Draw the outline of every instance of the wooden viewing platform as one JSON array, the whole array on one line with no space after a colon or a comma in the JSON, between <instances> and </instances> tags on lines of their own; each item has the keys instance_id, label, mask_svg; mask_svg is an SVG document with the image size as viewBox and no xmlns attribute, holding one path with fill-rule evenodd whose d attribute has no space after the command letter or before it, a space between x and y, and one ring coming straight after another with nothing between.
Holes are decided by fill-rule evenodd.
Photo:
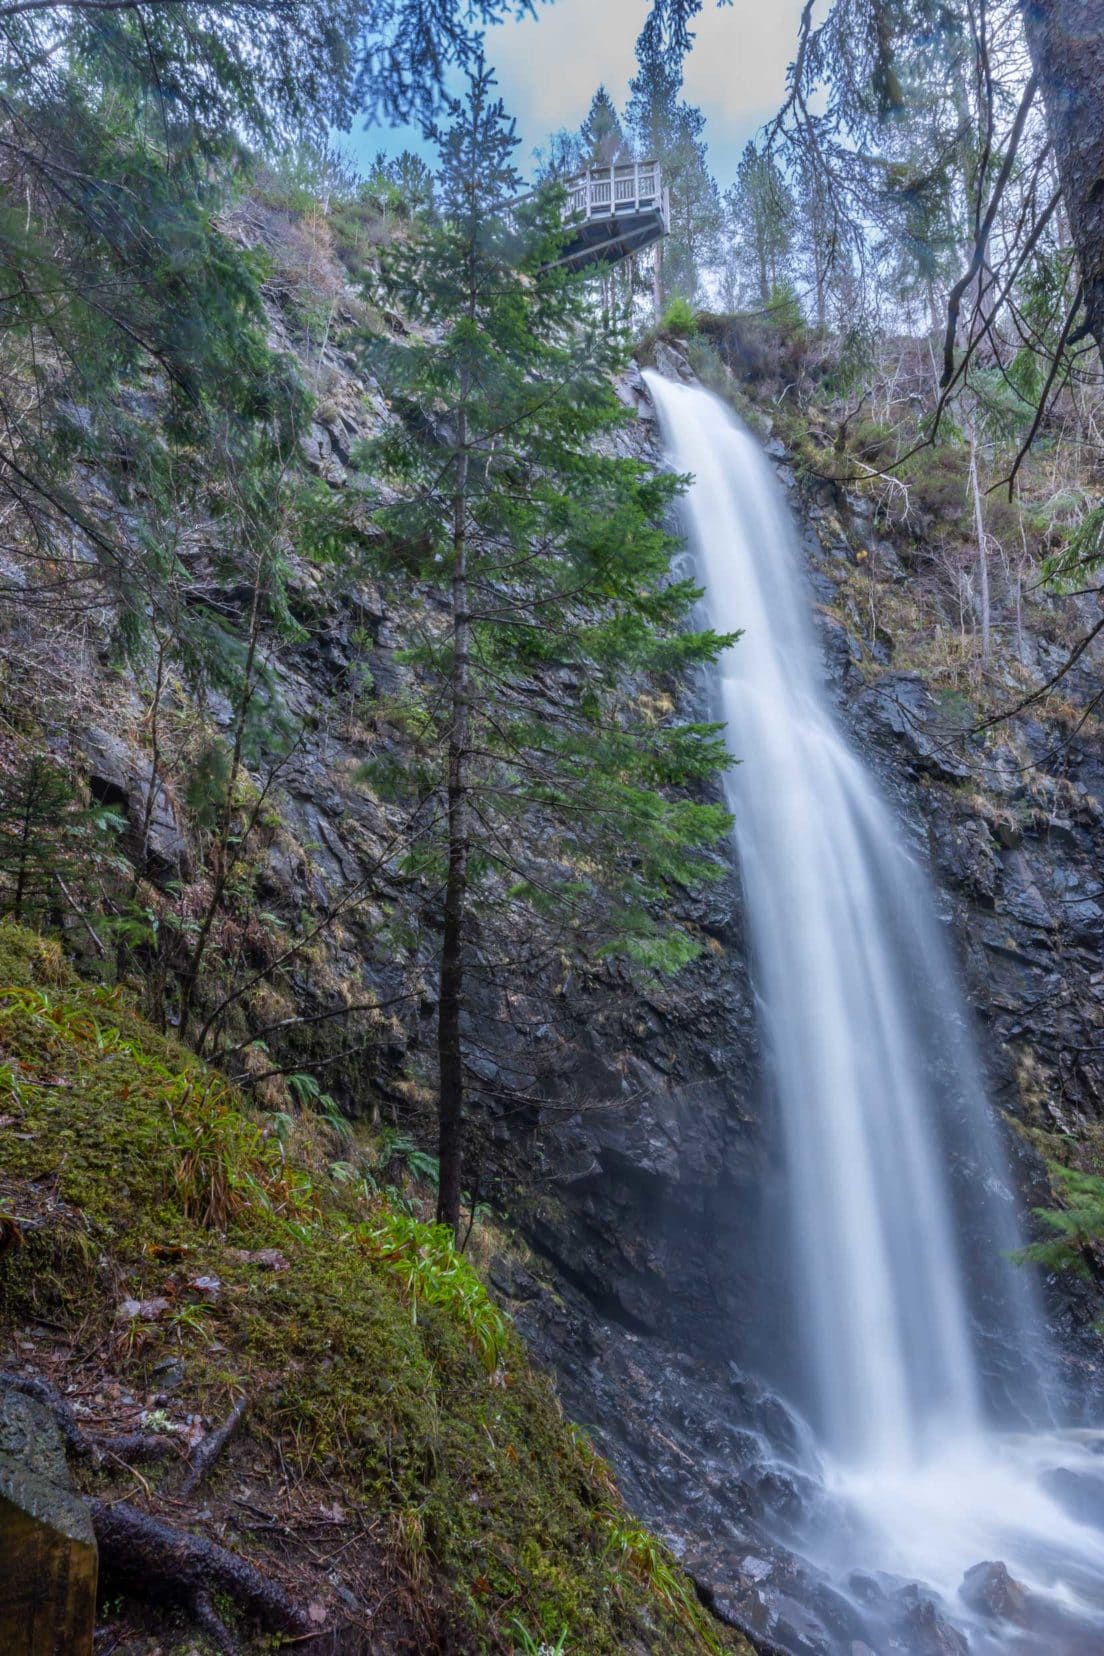
<instances>
[{"instance_id":1,"label":"wooden viewing platform","mask_svg":"<svg viewBox=\"0 0 1104 1656\"><path fill-rule=\"evenodd\" d=\"M670 208L659 165L653 162L630 162L590 168L566 181L567 201L565 221L571 235L560 262L577 269L601 263L616 263L659 242L670 231Z\"/></svg>"}]
</instances>

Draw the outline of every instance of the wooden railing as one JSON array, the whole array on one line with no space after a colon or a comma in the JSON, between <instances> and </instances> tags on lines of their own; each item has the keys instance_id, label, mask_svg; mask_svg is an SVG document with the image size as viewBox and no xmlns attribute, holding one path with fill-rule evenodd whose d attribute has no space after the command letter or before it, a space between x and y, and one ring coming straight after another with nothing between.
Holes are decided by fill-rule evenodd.
<instances>
[{"instance_id":1,"label":"wooden railing","mask_svg":"<svg viewBox=\"0 0 1104 1656\"><path fill-rule=\"evenodd\" d=\"M669 228L669 206L659 165L653 162L630 162L590 168L585 172L566 181L568 197L567 216L569 222L610 218L622 213L661 212L665 228Z\"/></svg>"}]
</instances>

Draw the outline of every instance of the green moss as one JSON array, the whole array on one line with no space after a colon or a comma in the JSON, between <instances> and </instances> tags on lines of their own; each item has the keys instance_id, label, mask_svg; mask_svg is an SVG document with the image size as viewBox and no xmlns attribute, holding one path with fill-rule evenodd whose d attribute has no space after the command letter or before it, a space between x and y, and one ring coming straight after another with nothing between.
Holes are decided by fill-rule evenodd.
<instances>
[{"instance_id":1,"label":"green moss","mask_svg":"<svg viewBox=\"0 0 1104 1656\"><path fill-rule=\"evenodd\" d=\"M455 1650L515 1652L522 1644L514 1623L591 1656L638 1647L672 1654L747 1648L712 1625L667 1553L626 1518L607 1467L563 1419L550 1382L531 1368L519 1338L441 1232L396 1211L355 1181L330 1175L317 1132L302 1131L299 1151L284 1147L227 1082L142 1022L118 994L83 986L66 970L55 947L15 927L0 926L0 1083L6 1076L12 1121L1 1133L0 1206L23 1221L26 1240L3 1268L0 1309L7 1335L45 1313L79 1353L109 1350L115 1373L136 1389L156 1389L156 1367L171 1355L186 1355L186 1407L212 1415L223 1411L228 1390L252 1394L250 1457L284 1476L318 1477L387 1536L390 1566L422 1604L422 1614ZM169 1308L151 1321L118 1319L119 1301L161 1295ZM276 1250L283 1269L263 1270L253 1262L259 1249ZM195 1285L202 1276L217 1276L221 1288L211 1303Z\"/></svg>"}]
</instances>

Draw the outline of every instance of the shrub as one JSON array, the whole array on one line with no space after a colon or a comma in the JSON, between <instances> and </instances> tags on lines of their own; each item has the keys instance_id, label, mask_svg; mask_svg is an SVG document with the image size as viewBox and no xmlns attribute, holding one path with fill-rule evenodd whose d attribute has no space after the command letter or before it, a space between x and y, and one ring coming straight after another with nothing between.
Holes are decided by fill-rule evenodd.
<instances>
[{"instance_id":1,"label":"shrub","mask_svg":"<svg viewBox=\"0 0 1104 1656\"><path fill-rule=\"evenodd\" d=\"M398 1212L384 1210L374 1221L358 1227L360 1246L397 1276L411 1302L413 1319L416 1323L419 1303L442 1307L456 1324L462 1328L490 1374L498 1370L505 1355L509 1333L508 1321L490 1299L477 1274L456 1250L451 1231L446 1226L428 1225Z\"/></svg>"},{"instance_id":2,"label":"shrub","mask_svg":"<svg viewBox=\"0 0 1104 1656\"><path fill-rule=\"evenodd\" d=\"M675 296L669 302L663 314L660 325L660 331L691 335L697 332L697 314L688 300L681 296Z\"/></svg>"}]
</instances>

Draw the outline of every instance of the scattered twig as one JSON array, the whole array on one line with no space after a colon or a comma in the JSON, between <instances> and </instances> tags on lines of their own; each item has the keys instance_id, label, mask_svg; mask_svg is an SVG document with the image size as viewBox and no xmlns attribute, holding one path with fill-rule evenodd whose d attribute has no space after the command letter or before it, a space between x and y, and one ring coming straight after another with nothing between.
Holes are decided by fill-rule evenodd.
<instances>
[{"instance_id":1,"label":"scattered twig","mask_svg":"<svg viewBox=\"0 0 1104 1656\"><path fill-rule=\"evenodd\" d=\"M59 871L54 870L54 878L64 897L86 930L91 940L101 957L106 956L106 948L84 911L77 902Z\"/></svg>"}]
</instances>

